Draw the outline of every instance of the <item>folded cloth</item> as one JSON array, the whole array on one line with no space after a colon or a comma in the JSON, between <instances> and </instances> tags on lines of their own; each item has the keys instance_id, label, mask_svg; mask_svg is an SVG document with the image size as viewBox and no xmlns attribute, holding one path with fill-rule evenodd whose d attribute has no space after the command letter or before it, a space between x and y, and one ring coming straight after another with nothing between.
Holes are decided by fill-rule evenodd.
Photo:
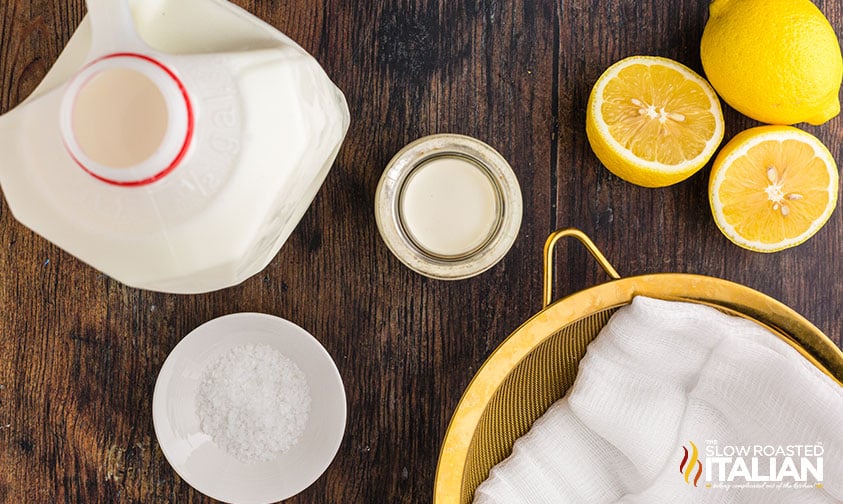
<instances>
[{"instance_id":1,"label":"folded cloth","mask_svg":"<svg viewBox=\"0 0 843 504\"><path fill-rule=\"evenodd\" d=\"M512 454L492 469L487 480L475 491L474 504L609 503L638 504L713 503L843 503L843 389L775 335L756 323L701 305L636 297L631 304L618 310L588 348L570 392L550 408L514 446Z\"/></svg>"}]
</instances>

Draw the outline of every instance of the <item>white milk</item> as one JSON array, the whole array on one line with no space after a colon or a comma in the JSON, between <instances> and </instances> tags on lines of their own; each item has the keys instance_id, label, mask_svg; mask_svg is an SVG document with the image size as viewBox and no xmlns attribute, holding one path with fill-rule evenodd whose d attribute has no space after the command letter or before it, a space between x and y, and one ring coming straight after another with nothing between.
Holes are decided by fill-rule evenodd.
<instances>
[{"instance_id":1,"label":"white milk","mask_svg":"<svg viewBox=\"0 0 843 504\"><path fill-rule=\"evenodd\" d=\"M431 254L444 257L459 257L470 253L483 245L494 233L499 217L497 192L488 175L476 164L466 159L457 157L439 157L427 162L416 168L409 176L403 187L400 199L401 220L412 240L421 248Z\"/></svg>"},{"instance_id":2,"label":"white milk","mask_svg":"<svg viewBox=\"0 0 843 504\"><path fill-rule=\"evenodd\" d=\"M100 72L83 86L76 98L71 119L73 134L76 138L82 151L96 162L115 168L125 168L138 164L153 155L161 145L168 128L168 113L165 98L153 81L137 71L123 68L117 68Z\"/></svg>"},{"instance_id":3,"label":"white milk","mask_svg":"<svg viewBox=\"0 0 843 504\"><path fill-rule=\"evenodd\" d=\"M224 0L135 0L87 0L90 11L47 76L28 99L0 119L0 183L14 215L28 227L101 271L131 286L175 293L197 293L234 285L263 269L279 250L312 201L333 162L348 127L349 117L344 97L313 58L280 32Z\"/></svg>"}]
</instances>

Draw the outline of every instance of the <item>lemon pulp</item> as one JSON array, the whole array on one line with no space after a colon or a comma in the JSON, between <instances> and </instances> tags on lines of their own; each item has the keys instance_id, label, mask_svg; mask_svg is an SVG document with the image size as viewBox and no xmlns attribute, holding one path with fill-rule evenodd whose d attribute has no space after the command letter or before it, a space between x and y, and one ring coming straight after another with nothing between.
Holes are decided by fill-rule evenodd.
<instances>
[{"instance_id":1,"label":"lemon pulp","mask_svg":"<svg viewBox=\"0 0 843 504\"><path fill-rule=\"evenodd\" d=\"M766 126L744 131L727 144L715 161L711 176L709 196L715 221L723 233L732 241L742 247L763 252L773 252L798 245L814 235L828 220L836 205L839 180L836 164L825 146L815 136L792 127Z\"/></svg>"},{"instance_id":2,"label":"lemon pulp","mask_svg":"<svg viewBox=\"0 0 843 504\"><path fill-rule=\"evenodd\" d=\"M666 58L635 56L620 61L605 71L592 90L587 111L587 132L592 148L597 156L608 169L627 181L649 187L665 186L684 180L700 169L710 159L723 137L723 120L719 102L713 90L704 79L683 65Z\"/></svg>"}]
</instances>

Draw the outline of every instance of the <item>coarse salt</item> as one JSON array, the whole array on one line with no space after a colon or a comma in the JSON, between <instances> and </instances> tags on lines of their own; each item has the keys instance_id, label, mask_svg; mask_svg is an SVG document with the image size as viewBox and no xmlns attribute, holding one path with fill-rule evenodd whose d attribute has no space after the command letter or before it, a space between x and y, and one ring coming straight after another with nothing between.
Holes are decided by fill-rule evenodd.
<instances>
[{"instance_id":1,"label":"coarse salt","mask_svg":"<svg viewBox=\"0 0 843 504\"><path fill-rule=\"evenodd\" d=\"M196 397L196 406L201 430L212 437L216 444L242 462L252 463L269 461L284 453L297 443L305 429L310 411L311 400L308 384L302 371L295 363L272 347L265 345L244 345L233 348L212 362L203 373Z\"/></svg>"}]
</instances>

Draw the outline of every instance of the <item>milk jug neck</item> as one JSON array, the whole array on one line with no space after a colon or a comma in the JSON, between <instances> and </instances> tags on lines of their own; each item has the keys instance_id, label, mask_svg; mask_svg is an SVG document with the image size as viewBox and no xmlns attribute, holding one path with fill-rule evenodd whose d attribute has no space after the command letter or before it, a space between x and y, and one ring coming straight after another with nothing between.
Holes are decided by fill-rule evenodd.
<instances>
[{"instance_id":1,"label":"milk jug neck","mask_svg":"<svg viewBox=\"0 0 843 504\"><path fill-rule=\"evenodd\" d=\"M65 92L60 112L60 128L65 147L76 163L84 170L101 181L116 185L129 186L145 185L159 180L176 168L188 151L193 137L194 111L190 98L184 86L175 73L153 57L136 53L126 52L105 55L85 66L74 78Z\"/></svg>"},{"instance_id":2,"label":"milk jug neck","mask_svg":"<svg viewBox=\"0 0 843 504\"><path fill-rule=\"evenodd\" d=\"M144 185L160 179L176 168L187 152L192 140L194 107L186 90L176 73L156 57L157 53L147 46L137 34L127 0L87 0L92 27L92 42L87 62L70 83L63 97L60 113L60 129L65 148L77 164L91 175L104 182L127 186Z\"/></svg>"}]
</instances>

